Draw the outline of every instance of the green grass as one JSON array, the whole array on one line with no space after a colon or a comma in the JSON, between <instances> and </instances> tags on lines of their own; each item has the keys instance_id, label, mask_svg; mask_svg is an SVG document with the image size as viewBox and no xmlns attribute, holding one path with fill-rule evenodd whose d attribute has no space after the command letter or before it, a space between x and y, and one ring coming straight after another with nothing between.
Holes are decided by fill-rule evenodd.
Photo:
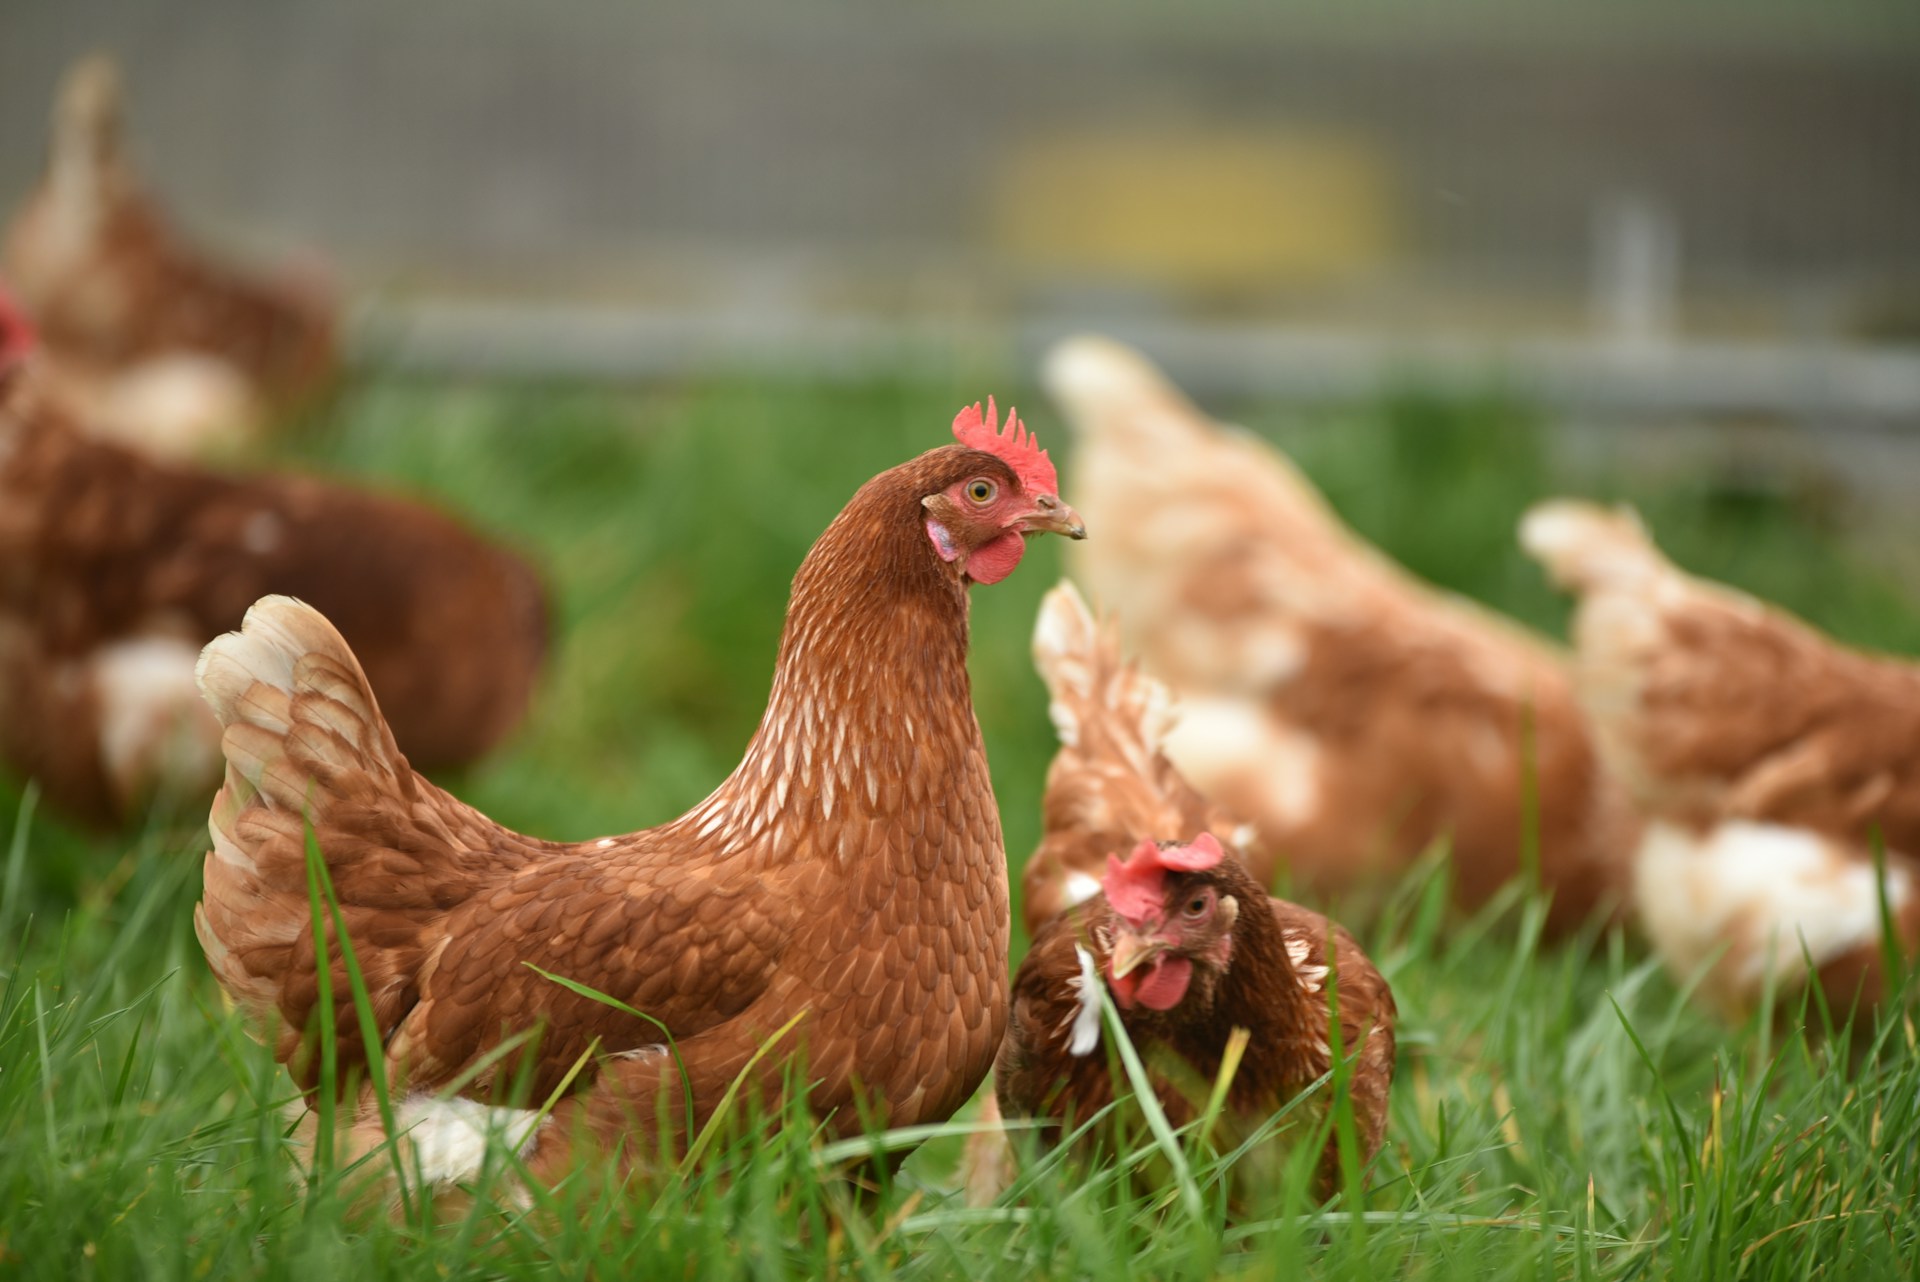
<instances>
[{"instance_id":1,"label":"green grass","mask_svg":"<svg viewBox=\"0 0 1920 1282\"><path fill-rule=\"evenodd\" d=\"M191 933L204 837L197 815L154 815L138 831L110 838L73 831L7 787L0 800L0 1277L1179 1277L1768 1278L1909 1276L1920 1253L1920 1061L1911 1024L1896 1018L1862 1041L1796 1034L1829 1018L1817 1008L1731 1030L1703 1017L1630 940L1598 933L1553 949L1536 944L1541 905L1517 893L1472 919L1445 910L1439 876L1415 878L1352 925L1392 980L1404 1018L1390 1137L1364 1197L1313 1208L1290 1180L1247 1217L1223 1223L1224 1157L1143 1129L1142 1169L1187 1171L1187 1179L1144 1190L1119 1164L1093 1172L1040 1162L998 1206L970 1210L951 1191L957 1134L939 1135L895 1173L842 1178L849 1162L917 1135L827 1143L802 1116L774 1135L749 1117L715 1132L696 1171L625 1190L585 1173L521 1212L412 1204L390 1216L354 1212L352 1173L296 1169L285 1134L290 1083L223 1004ZM611 393L559 388L363 387L283 453L320 468L436 496L528 549L554 573L560 640L540 706L506 752L447 784L506 823L547 836L579 838L660 822L703 796L737 759L765 698L788 579L808 544L860 481L933 443L970 387L795 388L730 384ZM1530 416L1511 406L1409 400L1302 421L1261 405L1227 408L1284 440L1358 527L1428 576L1556 630L1565 610L1511 546L1512 525L1527 501L1558 489L1636 498L1681 563L1774 597L1853 641L1920 651L1920 615L1813 502L1724 491L1703 481L1642 492L1626 477L1563 477ZM1043 543L1008 582L975 593L975 691L1014 861L1032 847L1051 733L1025 647L1034 607L1057 573L1059 547ZM1065 440L1052 414L1027 415L1051 445Z\"/></svg>"}]
</instances>

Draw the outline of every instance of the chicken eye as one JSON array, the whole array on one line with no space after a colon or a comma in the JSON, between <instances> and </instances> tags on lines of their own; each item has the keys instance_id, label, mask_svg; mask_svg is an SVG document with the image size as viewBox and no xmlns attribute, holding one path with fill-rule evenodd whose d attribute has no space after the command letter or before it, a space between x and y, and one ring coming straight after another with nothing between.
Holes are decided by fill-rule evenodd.
<instances>
[{"instance_id":1,"label":"chicken eye","mask_svg":"<svg viewBox=\"0 0 1920 1282\"><path fill-rule=\"evenodd\" d=\"M984 504L989 502L996 496L997 488L992 481L982 478L977 478L969 483L966 490L968 497L977 504Z\"/></svg>"},{"instance_id":2,"label":"chicken eye","mask_svg":"<svg viewBox=\"0 0 1920 1282\"><path fill-rule=\"evenodd\" d=\"M1193 896L1191 900L1186 904L1184 912L1187 917L1196 919L1202 917L1212 907L1212 897L1210 893L1202 892Z\"/></svg>"}]
</instances>

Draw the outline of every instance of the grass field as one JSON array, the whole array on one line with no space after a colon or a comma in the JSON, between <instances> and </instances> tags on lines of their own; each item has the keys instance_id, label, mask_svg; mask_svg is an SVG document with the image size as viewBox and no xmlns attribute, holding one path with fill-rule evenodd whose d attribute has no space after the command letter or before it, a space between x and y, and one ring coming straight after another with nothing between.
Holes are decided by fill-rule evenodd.
<instances>
[{"instance_id":1,"label":"grass field","mask_svg":"<svg viewBox=\"0 0 1920 1282\"><path fill-rule=\"evenodd\" d=\"M1117 1168L1088 1172L1041 1164L999 1206L969 1210L952 1191L956 1135L938 1136L876 1190L858 1196L833 1172L869 1144L826 1145L800 1121L770 1139L750 1125L721 1140L697 1173L620 1193L583 1179L522 1212L413 1207L391 1217L354 1215L338 1178L305 1179L286 1159L287 1080L224 1007L191 935L205 813L160 814L117 838L69 830L9 784L0 790L0 1273L0 1277L1109 1277L1858 1278L1910 1276L1920 1255L1920 1063L1911 1022L1897 1019L1861 1038L1799 1036L1826 1014L1794 1005L1778 1023L1729 1029L1698 1013L1632 940L1594 930L1572 945L1538 946L1539 904L1518 891L1471 920L1442 908L1444 872L1429 871L1349 922L1392 980L1404 1021L1392 1124L1365 1198L1316 1209L1288 1185L1250 1219L1223 1222L1220 1157L1196 1147L1184 1157L1191 1183L1144 1192ZM791 388L727 383L628 393L378 385L352 391L314 431L280 451L308 465L436 496L535 554L556 580L559 641L539 708L505 752L448 785L508 824L549 837L580 838L660 822L702 797L733 765L763 706L789 578L808 544L862 480L944 438L947 420L976 387ZM1298 420L1258 406L1227 407L1285 442L1361 530L1426 575L1557 631L1566 611L1512 546L1513 522L1529 500L1559 489L1635 497L1681 562L1780 600L1850 640L1920 653L1920 612L1808 502L1723 491L1710 479L1638 493L1618 477L1560 475L1531 416L1502 403L1441 404L1414 399ZM1040 783L1054 744L1025 644L1035 605L1057 573L1059 548L1048 540L1008 582L974 593L976 694L1015 870L1036 837ZM1029 420L1060 455L1064 432L1031 394Z\"/></svg>"}]
</instances>

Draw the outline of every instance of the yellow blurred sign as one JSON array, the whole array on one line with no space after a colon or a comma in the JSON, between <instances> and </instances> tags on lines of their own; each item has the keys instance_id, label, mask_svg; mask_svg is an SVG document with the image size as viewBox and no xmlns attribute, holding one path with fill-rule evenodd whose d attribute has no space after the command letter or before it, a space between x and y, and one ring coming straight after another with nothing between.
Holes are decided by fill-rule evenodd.
<instances>
[{"instance_id":1,"label":"yellow blurred sign","mask_svg":"<svg viewBox=\"0 0 1920 1282\"><path fill-rule=\"evenodd\" d=\"M1390 255L1394 240L1389 162L1377 144L1352 133L1281 128L1261 130L1062 132L1033 137L1012 150L995 185L995 243L1040 268L1149 278L1170 284L1207 287L1317 283L1374 269Z\"/></svg>"}]
</instances>

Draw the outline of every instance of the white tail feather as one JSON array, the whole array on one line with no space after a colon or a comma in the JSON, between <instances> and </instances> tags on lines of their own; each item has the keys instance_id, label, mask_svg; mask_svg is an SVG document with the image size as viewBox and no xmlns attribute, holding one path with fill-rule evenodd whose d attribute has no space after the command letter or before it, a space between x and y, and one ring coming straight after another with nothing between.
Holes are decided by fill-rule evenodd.
<instances>
[{"instance_id":1,"label":"white tail feather","mask_svg":"<svg viewBox=\"0 0 1920 1282\"><path fill-rule=\"evenodd\" d=\"M1079 744L1081 717L1089 712L1110 723L1127 726L1133 732L1122 739L1134 741L1142 755L1139 768L1145 771L1145 758L1157 750L1175 720L1173 697L1162 682L1121 661L1117 640L1098 621L1075 585L1064 579L1046 594L1037 617L1032 646L1035 664L1050 693L1049 713L1061 743L1070 747Z\"/></svg>"},{"instance_id":2,"label":"white tail feather","mask_svg":"<svg viewBox=\"0 0 1920 1282\"><path fill-rule=\"evenodd\" d=\"M1569 590L1585 591L1603 587L1623 587L1671 572L1671 567L1651 540L1637 514L1626 506L1610 510L1584 501L1561 499L1538 503L1523 516L1518 538L1526 553L1541 563L1556 583Z\"/></svg>"}]
</instances>

